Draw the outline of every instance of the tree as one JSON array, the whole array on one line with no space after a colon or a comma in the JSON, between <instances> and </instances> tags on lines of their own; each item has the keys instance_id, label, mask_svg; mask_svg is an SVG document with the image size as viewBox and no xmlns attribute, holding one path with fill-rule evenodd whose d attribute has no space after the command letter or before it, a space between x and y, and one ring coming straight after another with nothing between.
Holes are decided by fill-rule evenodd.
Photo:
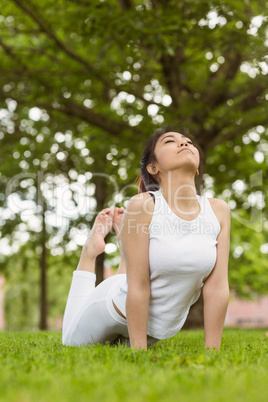
<instances>
[{"instance_id":1,"label":"tree","mask_svg":"<svg viewBox=\"0 0 268 402\"><path fill-rule=\"evenodd\" d=\"M228 187L235 199L237 209L244 210L248 220L251 204L244 201L252 192L251 186L245 186L242 196L232 187L242 171L245 184L258 167L266 176L267 135L265 131L267 124L266 81L267 65L265 61L267 21L264 17L265 1L192 1L154 0L148 1L114 0L107 2L64 1L48 2L14 0L5 3L2 8L0 51L2 74L0 78L2 116L1 125L2 140L1 157L5 180L20 172L26 173L33 172L41 166L45 173L62 174L70 179L71 172L84 173L89 170L94 173L107 172L121 185L133 183L138 171L138 158L147 139L154 128L165 122L176 122L187 128L196 139L203 151L206 175L199 182L209 189L209 179L214 179L215 195L228 199L224 192ZM95 194L98 210L109 203L111 184L102 192L98 179ZM8 147L13 150L12 169L5 157ZM254 193L265 191L267 183L263 180ZM264 204L261 209L265 223L267 218L267 209ZM256 152L264 156L263 161L254 159ZM2 180L3 202L5 198L4 180ZM115 165L119 161L124 161L125 166ZM255 139L250 140L250 133L255 133ZM240 158L233 158L234 153L241 154ZM246 164L243 155L249 157ZM81 140L85 144L80 150Z\"/></svg>"}]
</instances>

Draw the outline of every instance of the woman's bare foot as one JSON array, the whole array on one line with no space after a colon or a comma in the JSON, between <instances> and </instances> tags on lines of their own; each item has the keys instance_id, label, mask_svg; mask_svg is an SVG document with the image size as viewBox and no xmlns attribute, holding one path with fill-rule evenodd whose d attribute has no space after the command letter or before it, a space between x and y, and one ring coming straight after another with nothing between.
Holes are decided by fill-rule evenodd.
<instances>
[{"instance_id":1,"label":"woman's bare foot","mask_svg":"<svg viewBox=\"0 0 268 402\"><path fill-rule=\"evenodd\" d=\"M113 225L113 219L114 211L109 208L105 208L99 213L96 218L89 237L86 242L85 246L88 254L90 258L95 258L105 250L105 244L104 239L111 229Z\"/></svg>"},{"instance_id":2,"label":"woman's bare foot","mask_svg":"<svg viewBox=\"0 0 268 402\"><path fill-rule=\"evenodd\" d=\"M119 207L121 208L115 207L114 211L113 222L113 227L115 231L117 238L117 239L120 244L120 226L121 222L124 212L124 207Z\"/></svg>"},{"instance_id":3,"label":"woman's bare foot","mask_svg":"<svg viewBox=\"0 0 268 402\"><path fill-rule=\"evenodd\" d=\"M94 263L93 263L98 255L104 252L105 248L105 244L104 239L111 229L113 225L113 219L114 211L109 208L105 208L97 216L95 220L94 224L91 230L90 235L85 244L83 248L80 260L77 269L92 272L94 272L95 267Z\"/></svg>"}]
</instances>

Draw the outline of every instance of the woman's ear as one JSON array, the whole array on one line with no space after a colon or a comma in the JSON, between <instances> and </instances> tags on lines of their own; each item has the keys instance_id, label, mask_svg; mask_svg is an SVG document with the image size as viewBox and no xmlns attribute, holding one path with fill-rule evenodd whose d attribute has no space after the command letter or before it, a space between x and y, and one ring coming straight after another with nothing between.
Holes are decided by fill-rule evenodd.
<instances>
[{"instance_id":1,"label":"woman's ear","mask_svg":"<svg viewBox=\"0 0 268 402\"><path fill-rule=\"evenodd\" d=\"M158 169L157 167L152 165L153 164L148 164L146 168L147 168L147 171L152 175L156 175L158 173Z\"/></svg>"}]
</instances>

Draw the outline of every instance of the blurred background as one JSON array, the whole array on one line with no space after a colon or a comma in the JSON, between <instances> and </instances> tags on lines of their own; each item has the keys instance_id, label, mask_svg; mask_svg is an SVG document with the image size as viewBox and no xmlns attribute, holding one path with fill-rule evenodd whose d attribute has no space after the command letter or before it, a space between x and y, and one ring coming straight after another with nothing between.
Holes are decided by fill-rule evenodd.
<instances>
[{"instance_id":1,"label":"blurred background","mask_svg":"<svg viewBox=\"0 0 268 402\"><path fill-rule=\"evenodd\" d=\"M136 177L139 173L139 162L144 145L156 128L169 123L193 136L202 150L203 169L197 183L199 193L211 197L224 199L230 206L232 219L229 273L231 296L225 324L231 326L268 327L268 124L267 89L268 59L267 2L242 0L180 0L90 0L41 0L3 0L0 12L0 324L1 330L32 330L43 329L60 330L73 270L77 267L81 250L96 215L103 207L126 206L130 197L137 193ZM97 259L97 282L115 273L119 260L119 251L115 236L113 232L108 235L105 253ZM200 299L189 322L191 326L202 326L202 304Z\"/></svg>"}]
</instances>

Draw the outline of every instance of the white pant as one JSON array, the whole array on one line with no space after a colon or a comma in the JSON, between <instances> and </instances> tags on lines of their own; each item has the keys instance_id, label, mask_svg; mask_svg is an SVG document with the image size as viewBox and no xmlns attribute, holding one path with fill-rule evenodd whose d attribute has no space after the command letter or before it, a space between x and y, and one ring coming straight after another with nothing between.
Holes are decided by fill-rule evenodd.
<instances>
[{"instance_id":1,"label":"white pant","mask_svg":"<svg viewBox=\"0 0 268 402\"><path fill-rule=\"evenodd\" d=\"M95 287L96 277L95 273L77 270L74 272L63 320L62 343L68 346L76 346L87 345L95 343L103 343L106 341L113 342L116 338L122 342L126 341L129 347L129 338L127 325L127 321L116 312L112 303L112 300L126 274L117 274L105 280ZM147 345L149 346L159 340L147 335Z\"/></svg>"}]
</instances>

